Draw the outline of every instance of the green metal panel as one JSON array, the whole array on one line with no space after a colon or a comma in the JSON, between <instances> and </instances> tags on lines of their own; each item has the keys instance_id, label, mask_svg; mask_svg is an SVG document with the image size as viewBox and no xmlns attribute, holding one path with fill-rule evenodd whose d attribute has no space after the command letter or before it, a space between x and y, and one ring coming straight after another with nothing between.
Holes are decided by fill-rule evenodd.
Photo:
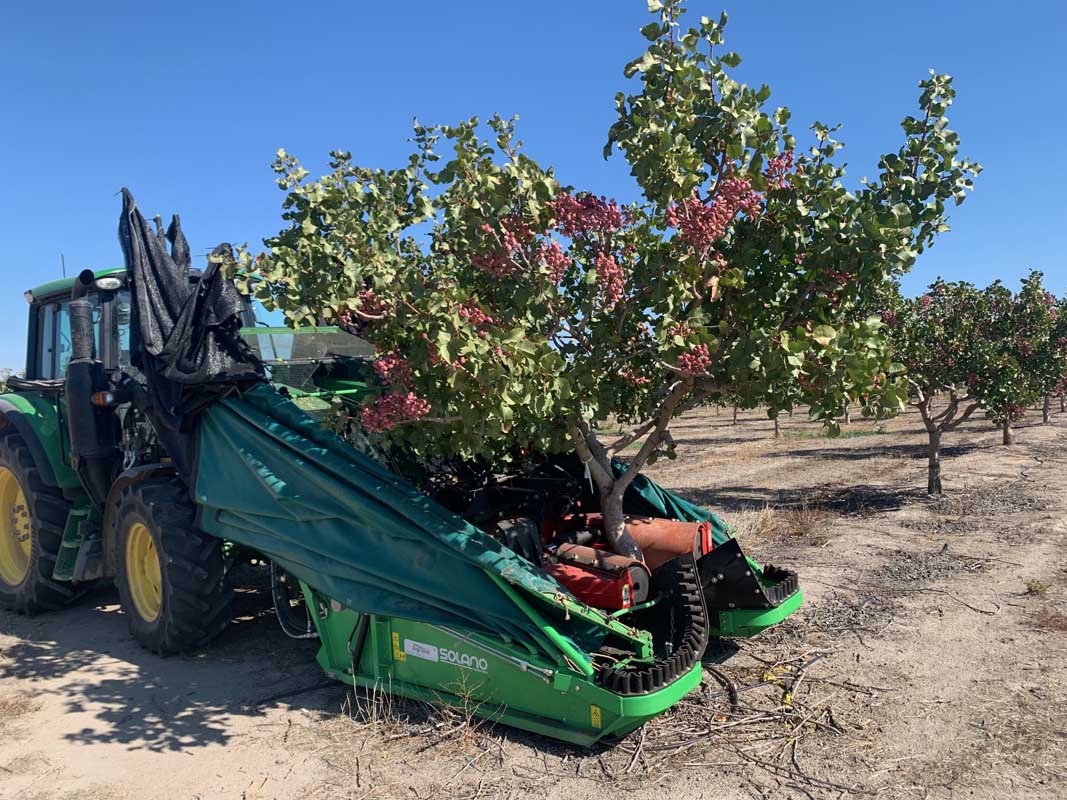
<instances>
[{"instance_id":1,"label":"green metal panel","mask_svg":"<svg viewBox=\"0 0 1067 800\"><path fill-rule=\"evenodd\" d=\"M751 637L781 622L800 608L803 602L803 593L800 589L774 609L737 609L718 612L718 627L712 626L711 631L712 636Z\"/></svg>"},{"instance_id":2,"label":"green metal panel","mask_svg":"<svg viewBox=\"0 0 1067 800\"><path fill-rule=\"evenodd\" d=\"M0 393L0 399L11 406L26 419L34 431L50 465L58 486L63 489L81 489L81 484L79 478L71 467L66 427L62 422L61 410L57 401L58 395L34 392Z\"/></svg>"},{"instance_id":3,"label":"green metal panel","mask_svg":"<svg viewBox=\"0 0 1067 800\"><path fill-rule=\"evenodd\" d=\"M37 286L28 291L35 300L56 294L70 293L77 276L71 276L54 280ZM94 270L95 279L112 275L125 274L125 268L118 267Z\"/></svg>"},{"instance_id":4,"label":"green metal panel","mask_svg":"<svg viewBox=\"0 0 1067 800\"><path fill-rule=\"evenodd\" d=\"M361 614L334 606L304 585L308 606L321 612L313 615L322 641L317 659L326 672L341 681L373 691L381 691L432 703L442 703L459 708L472 715L580 745L590 745L602 739L624 735L666 710L701 683L700 663L668 686L646 695L624 696L607 691L578 669L558 664L544 654L533 654L515 643L436 625L367 614L365 645L355 662Z\"/></svg>"}]
</instances>

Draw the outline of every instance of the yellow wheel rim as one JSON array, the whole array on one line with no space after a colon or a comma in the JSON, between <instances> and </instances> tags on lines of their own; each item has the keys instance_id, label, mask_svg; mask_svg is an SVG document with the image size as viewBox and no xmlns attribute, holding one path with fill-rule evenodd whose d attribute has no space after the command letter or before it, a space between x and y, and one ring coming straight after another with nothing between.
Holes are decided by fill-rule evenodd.
<instances>
[{"instance_id":1,"label":"yellow wheel rim","mask_svg":"<svg viewBox=\"0 0 1067 800\"><path fill-rule=\"evenodd\" d=\"M0 467L0 580L12 587L20 585L26 578L29 573L33 538L32 524L24 493L20 484L14 473L6 467Z\"/></svg>"},{"instance_id":2,"label":"yellow wheel rim","mask_svg":"<svg viewBox=\"0 0 1067 800\"><path fill-rule=\"evenodd\" d=\"M155 543L147 527L143 523L135 522L129 529L126 540L126 576L131 597L138 615L147 622L154 622L159 615L162 603L161 587L162 583L160 562Z\"/></svg>"}]
</instances>

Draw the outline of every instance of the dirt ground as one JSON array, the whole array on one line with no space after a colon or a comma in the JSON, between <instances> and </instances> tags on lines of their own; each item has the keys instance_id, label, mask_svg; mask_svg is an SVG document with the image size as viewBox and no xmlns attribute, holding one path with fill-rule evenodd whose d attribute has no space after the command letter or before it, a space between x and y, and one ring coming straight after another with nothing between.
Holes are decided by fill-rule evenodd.
<instances>
[{"instance_id":1,"label":"dirt ground","mask_svg":"<svg viewBox=\"0 0 1067 800\"><path fill-rule=\"evenodd\" d=\"M1010 448L986 422L975 419L946 440L944 500L925 498L924 435L914 413L886 423L857 422L832 441L799 415L784 421L779 440L765 417L703 411L683 419L675 430L681 457L649 470L663 484L722 513L753 555L800 571L806 607L786 624L754 639L721 643L707 656L705 684L676 708L618 744L587 751L475 721L464 715L347 693L340 685L327 685L313 660L314 642L287 640L274 622L268 593L248 589L240 597L241 619L211 648L192 657L161 659L144 653L130 639L113 590L102 590L64 613L28 618L0 613L0 798L95 798L504 798L534 794L548 798L752 797L1050 798L1067 796L1067 426L1067 414L1057 414L1047 426L1031 413Z\"/></svg>"}]
</instances>

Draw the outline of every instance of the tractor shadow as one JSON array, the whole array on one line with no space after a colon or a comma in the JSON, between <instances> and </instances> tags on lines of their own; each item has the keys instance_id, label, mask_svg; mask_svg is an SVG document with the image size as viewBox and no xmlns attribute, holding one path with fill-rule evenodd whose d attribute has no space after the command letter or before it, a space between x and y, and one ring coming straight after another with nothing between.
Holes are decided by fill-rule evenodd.
<instances>
[{"instance_id":1,"label":"tractor shadow","mask_svg":"<svg viewBox=\"0 0 1067 800\"><path fill-rule=\"evenodd\" d=\"M74 607L58 612L30 618L0 610L0 633L11 633L17 641L0 649L0 678L16 678L37 692L61 698L65 721L72 722L62 737L75 744L121 743L131 750L181 751L230 742L234 717L258 717L270 706L290 705L314 711L337 712L346 692L341 684L326 686L314 658L317 641L293 641L283 634L275 621L269 593L254 588L238 590L235 621L214 644L190 656L159 657L144 650L130 637L114 588L96 590ZM316 691L297 692L312 685Z\"/></svg>"}]
</instances>

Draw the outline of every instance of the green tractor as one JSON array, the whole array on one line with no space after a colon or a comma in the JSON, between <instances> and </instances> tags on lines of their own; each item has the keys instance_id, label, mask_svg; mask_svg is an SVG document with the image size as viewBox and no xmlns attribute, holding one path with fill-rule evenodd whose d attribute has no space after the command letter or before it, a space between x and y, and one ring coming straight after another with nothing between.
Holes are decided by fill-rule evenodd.
<instances>
[{"instance_id":1,"label":"green tractor","mask_svg":"<svg viewBox=\"0 0 1067 800\"><path fill-rule=\"evenodd\" d=\"M795 573L748 560L719 519L640 476L630 487L625 510L643 558L615 555L606 545L597 503L576 462L545 456L504 477L474 465L412 465L400 454L353 447L358 431L343 439L322 423L335 403L357 406L373 387L368 343L341 328L274 329L256 323L252 306L221 274L214 257L202 274L193 270L177 217L167 231L152 230L126 191L119 231L127 268L82 274L31 289L26 371L0 395L0 605L27 614L61 609L98 581L115 580L132 635L148 649L163 654L199 649L231 621L232 562L243 553L272 564L274 599L281 625L291 636L321 639L318 661L326 673L354 686L476 709L480 716L582 745L626 734L673 704L701 682L701 659L711 636L751 636L785 618L803 602Z\"/></svg>"}]
</instances>

